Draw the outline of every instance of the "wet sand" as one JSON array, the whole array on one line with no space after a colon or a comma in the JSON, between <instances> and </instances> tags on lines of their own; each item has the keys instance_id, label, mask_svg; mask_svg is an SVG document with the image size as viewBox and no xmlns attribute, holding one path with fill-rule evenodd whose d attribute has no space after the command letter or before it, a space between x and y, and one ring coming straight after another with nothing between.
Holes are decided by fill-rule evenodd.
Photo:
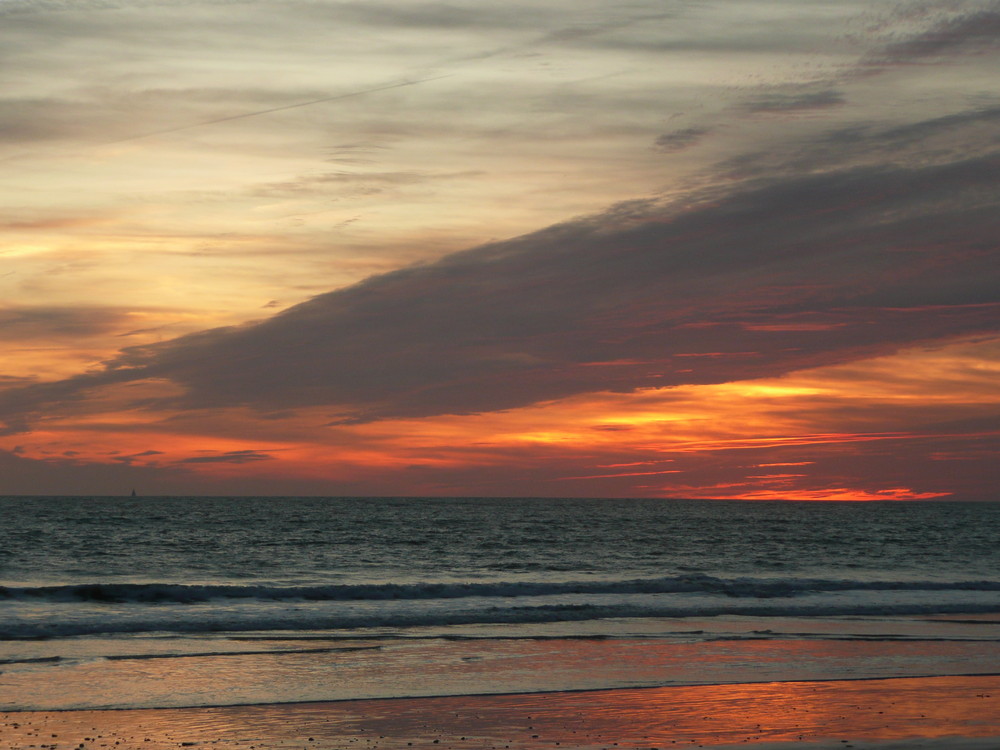
<instances>
[{"instance_id":1,"label":"wet sand","mask_svg":"<svg viewBox=\"0 0 1000 750\"><path fill-rule=\"evenodd\" d=\"M631 689L542 694L374 700L207 708L0 713L0 746L6 750L163 750L182 747L242 750L364 748L394 750L565 748L591 749L700 747L861 748L946 748L956 750L1000 748L1000 675L848 681L767 683Z\"/></svg>"}]
</instances>

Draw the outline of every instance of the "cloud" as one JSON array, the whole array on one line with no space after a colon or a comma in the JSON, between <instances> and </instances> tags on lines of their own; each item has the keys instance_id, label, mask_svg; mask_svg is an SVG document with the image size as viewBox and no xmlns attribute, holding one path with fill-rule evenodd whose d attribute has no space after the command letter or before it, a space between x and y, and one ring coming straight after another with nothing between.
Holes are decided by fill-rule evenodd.
<instances>
[{"instance_id":1,"label":"cloud","mask_svg":"<svg viewBox=\"0 0 1000 750\"><path fill-rule=\"evenodd\" d=\"M185 486L179 480L184 479L176 471L123 464L111 464L89 463L70 457L53 457L47 460L40 460L24 457L16 451L0 451L0 493L7 495L45 495L90 494L125 495L133 487L145 490L162 487L191 490L197 485L193 482Z\"/></svg>"},{"instance_id":2,"label":"cloud","mask_svg":"<svg viewBox=\"0 0 1000 750\"><path fill-rule=\"evenodd\" d=\"M811 137L803 144L788 144L786 148L744 153L719 165L719 171L731 177L748 178L756 176L776 177L781 174L793 175L853 166L877 165L942 164L995 151L1000 144L1000 106L990 105L898 125L884 125L863 121L837 127Z\"/></svg>"},{"instance_id":3,"label":"cloud","mask_svg":"<svg viewBox=\"0 0 1000 750\"><path fill-rule=\"evenodd\" d=\"M697 144L706 136L712 132L712 128L702 127L689 127L660 135L655 142L656 147L663 152L670 153L681 151L691 147Z\"/></svg>"},{"instance_id":4,"label":"cloud","mask_svg":"<svg viewBox=\"0 0 1000 750\"><path fill-rule=\"evenodd\" d=\"M28 341L52 338L77 338L104 334L115 330L129 319L129 311L117 308L97 307L78 307L38 306L36 307L0 307L0 341Z\"/></svg>"},{"instance_id":5,"label":"cloud","mask_svg":"<svg viewBox=\"0 0 1000 750\"><path fill-rule=\"evenodd\" d=\"M248 463L265 460L272 460L274 456L259 451L251 450L237 450L218 454L192 457L180 460L176 463L185 464L226 463L239 464Z\"/></svg>"},{"instance_id":6,"label":"cloud","mask_svg":"<svg viewBox=\"0 0 1000 750\"><path fill-rule=\"evenodd\" d=\"M742 108L752 113L772 114L777 113L792 113L811 110L831 108L845 104L846 100L842 92L832 89L826 89L820 91L785 93L771 93L744 101Z\"/></svg>"},{"instance_id":7,"label":"cloud","mask_svg":"<svg viewBox=\"0 0 1000 750\"><path fill-rule=\"evenodd\" d=\"M80 228L86 228L103 224L112 220L106 215L82 215L78 216L40 216L36 218L29 218L23 217L7 219L0 218L0 231L21 232L33 232L62 231Z\"/></svg>"},{"instance_id":8,"label":"cloud","mask_svg":"<svg viewBox=\"0 0 1000 750\"><path fill-rule=\"evenodd\" d=\"M441 79L448 75L437 75L412 78L402 78L340 92L292 91L270 92L254 88L235 90L199 89L149 90L114 96L103 90L78 92L71 96L43 98L8 98L0 100L0 143L28 143L49 142L78 137L89 137L91 146L107 146L174 134L319 105L353 99L390 90L414 86Z\"/></svg>"},{"instance_id":9,"label":"cloud","mask_svg":"<svg viewBox=\"0 0 1000 750\"><path fill-rule=\"evenodd\" d=\"M131 454L124 456L116 456L113 460L120 463L131 465L137 459L157 455L163 455L163 452L158 450L148 450Z\"/></svg>"},{"instance_id":10,"label":"cloud","mask_svg":"<svg viewBox=\"0 0 1000 750\"><path fill-rule=\"evenodd\" d=\"M88 461L78 457L51 456L45 459L33 459L17 453L0 449L0 494L9 496L24 495L87 495L126 496L134 487L141 497L165 496L247 495L342 495L361 494L365 488L348 482L317 481L282 475L277 477L229 475L215 476L210 472L197 470L200 464L147 465L124 462L103 463Z\"/></svg>"},{"instance_id":11,"label":"cloud","mask_svg":"<svg viewBox=\"0 0 1000 750\"><path fill-rule=\"evenodd\" d=\"M460 3L428 2L405 4L386 2L348 2L349 3L313 4L302 9L319 22L332 20L382 27L388 26L422 30L485 29L511 29L536 28L540 21L563 20L563 16L553 10L533 4L516 3L500 5L473 3L464 5Z\"/></svg>"},{"instance_id":12,"label":"cloud","mask_svg":"<svg viewBox=\"0 0 1000 750\"><path fill-rule=\"evenodd\" d=\"M91 129L108 127L109 112L97 103L66 98L22 98L6 97L0 110L0 143L27 143L53 141L86 133Z\"/></svg>"},{"instance_id":13,"label":"cloud","mask_svg":"<svg viewBox=\"0 0 1000 750\"><path fill-rule=\"evenodd\" d=\"M970 129L989 129L986 134L988 139L992 134L992 145L1000 144L1000 136L996 129L1000 121L1000 106L990 106L965 111L885 129L873 136L880 148L889 148L900 149L917 144L922 144L933 138L961 135L966 135L964 140L974 148L981 148L979 139L969 138L966 131Z\"/></svg>"},{"instance_id":14,"label":"cloud","mask_svg":"<svg viewBox=\"0 0 1000 750\"><path fill-rule=\"evenodd\" d=\"M161 7L169 8L202 5L254 5L260 0L4 0L0 5L0 15L40 14L67 11L81 12L100 11L110 11L123 9Z\"/></svg>"},{"instance_id":15,"label":"cloud","mask_svg":"<svg viewBox=\"0 0 1000 750\"><path fill-rule=\"evenodd\" d=\"M413 86L447 77L442 75L428 77L396 80L372 86L335 94L331 94L316 98L284 104L277 106L238 113L199 121L162 129L152 130L106 141L101 145L110 145L181 132L281 112L354 98L398 88Z\"/></svg>"},{"instance_id":16,"label":"cloud","mask_svg":"<svg viewBox=\"0 0 1000 750\"><path fill-rule=\"evenodd\" d=\"M993 150L973 158L923 166L879 165L762 180L679 204L640 200L508 241L490 244L386 274L314 298L258 323L210 330L157 344L126 349L103 370L0 394L0 412L15 430L36 410L83 399L90 388L134 381L166 380L182 387L185 395L159 402L166 408L190 409L247 406L265 411L323 405L344 422L500 410L591 391L629 391L640 388L758 378L888 352L913 343L996 329L999 273L995 260L1000 170L1000 154Z\"/></svg>"},{"instance_id":17,"label":"cloud","mask_svg":"<svg viewBox=\"0 0 1000 750\"><path fill-rule=\"evenodd\" d=\"M977 54L1000 49L1000 12L993 3L994 8L987 8L944 20L931 28L897 42L891 43L872 53L863 62L863 66L876 70L880 68L919 64L946 56L960 54Z\"/></svg>"},{"instance_id":18,"label":"cloud","mask_svg":"<svg viewBox=\"0 0 1000 750\"><path fill-rule=\"evenodd\" d=\"M244 86L239 88L178 86L116 91L105 87L79 87L58 95L38 96L4 97L0 109L0 143L40 144L74 138L86 138L91 146L121 143L264 115L321 103L360 96L371 91L355 91L333 94L312 88L269 90L256 86ZM386 84L385 88L393 88L399 85Z\"/></svg>"},{"instance_id":19,"label":"cloud","mask_svg":"<svg viewBox=\"0 0 1000 750\"><path fill-rule=\"evenodd\" d=\"M348 171L340 170L307 175L291 180L261 185L254 189L255 193L263 195L285 195L308 194L313 192L340 188L359 194L374 194L388 189L474 176L481 174L475 171L442 173L410 171Z\"/></svg>"},{"instance_id":20,"label":"cloud","mask_svg":"<svg viewBox=\"0 0 1000 750\"><path fill-rule=\"evenodd\" d=\"M24 84L0 98L0 143L44 145L65 139L86 138L92 146L106 146L168 135L359 98L443 79L492 57L517 55L569 39L580 39L670 15L661 12L622 18L620 12L573 14L585 21L566 29L567 7L536 8L532 3L489 7L479 3L376 3L300 0L292 5L273 0L0 0L0 17L10 17L0 54L25 71ZM357 42L380 39L386 28L411 35L407 44ZM303 70L322 70L331 54L340 67L331 68L327 84L321 74L305 75ZM244 80L234 87L231 71L241 62L253 85ZM318 90L295 91L302 79L317 83ZM65 38L77 40L73 50L50 41ZM117 68L120 59L134 60L128 72ZM57 95L46 84L46 80L61 80ZM261 91L258 81L273 79L274 85ZM204 65L198 75L190 75L191 66ZM385 71L367 77L362 71ZM241 6L235 16L229 6ZM441 49L455 52L441 57Z\"/></svg>"}]
</instances>

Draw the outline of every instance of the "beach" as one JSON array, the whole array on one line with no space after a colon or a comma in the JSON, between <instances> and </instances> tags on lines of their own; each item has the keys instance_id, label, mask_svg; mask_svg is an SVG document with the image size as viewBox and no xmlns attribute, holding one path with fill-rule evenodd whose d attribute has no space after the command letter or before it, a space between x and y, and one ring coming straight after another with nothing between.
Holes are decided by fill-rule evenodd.
<instances>
[{"instance_id":1,"label":"beach","mask_svg":"<svg viewBox=\"0 0 1000 750\"><path fill-rule=\"evenodd\" d=\"M845 681L766 683L547 693L169 709L0 713L0 742L5 749L108 748L155 750L183 747L271 750L297 748L324 750L350 747L441 750L445 748L615 748L709 747L802 748L912 748L983 749L1000 747L1000 675Z\"/></svg>"}]
</instances>

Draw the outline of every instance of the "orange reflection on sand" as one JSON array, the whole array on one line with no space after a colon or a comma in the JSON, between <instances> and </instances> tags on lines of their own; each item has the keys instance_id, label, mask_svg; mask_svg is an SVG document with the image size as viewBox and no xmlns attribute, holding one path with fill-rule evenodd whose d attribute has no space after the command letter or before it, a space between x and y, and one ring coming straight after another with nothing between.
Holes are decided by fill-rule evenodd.
<instances>
[{"instance_id":1,"label":"orange reflection on sand","mask_svg":"<svg viewBox=\"0 0 1000 750\"><path fill-rule=\"evenodd\" d=\"M296 747L324 750L356 744L388 750L440 750L444 748L542 748L568 747L581 749L687 747L798 741L1000 736L1000 677L982 676L831 682L764 683L521 695L481 696L163 710L40 712L0 714L0 743L7 747L24 747L54 735L62 746L105 745L150 750L202 745L257 750Z\"/></svg>"},{"instance_id":2,"label":"orange reflection on sand","mask_svg":"<svg viewBox=\"0 0 1000 750\"><path fill-rule=\"evenodd\" d=\"M22 726L42 727L74 742L78 735L141 742L144 750L152 750L192 743L261 750L302 746L323 750L358 742L392 750L490 747L537 748L571 747L580 749L676 747L828 740L930 738L955 736L988 737L1000 735L1000 680L996 677L946 677L917 679L706 686L526 695L441 698L160 711L90 712L18 715Z\"/></svg>"},{"instance_id":3,"label":"orange reflection on sand","mask_svg":"<svg viewBox=\"0 0 1000 750\"><path fill-rule=\"evenodd\" d=\"M462 697L344 704L336 722L340 731L353 727L361 733L377 734L385 744L413 742L414 747L457 746L463 737L479 746L604 748L615 747L650 747L804 741L824 739L889 739L1000 735L1000 680L996 677L945 677L921 679L723 685L471 698ZM330 706L313 706L300 709L324 715Z\"/></svg>"}]
</instances>

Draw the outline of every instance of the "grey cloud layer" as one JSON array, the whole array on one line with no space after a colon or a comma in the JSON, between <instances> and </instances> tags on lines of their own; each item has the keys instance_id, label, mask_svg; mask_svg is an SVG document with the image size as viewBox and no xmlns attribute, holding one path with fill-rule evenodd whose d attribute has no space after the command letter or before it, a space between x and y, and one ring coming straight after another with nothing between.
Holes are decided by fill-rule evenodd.
<instances>
[{"instance_id":1,"label":"grey cloud layer","mask_svg":"<svg viewBox=\"0 0 1000 750\"><path fill-rule=\"evenodd\" d=\"M174 408L250 407L269 410L322 405L345 420L476 412L510 408L584 392L728 381L767 376L891 351L916 342L995 330L1000 309L997 239L1000 234L1000 152L922 167L871 166L763 182L680 207L648 202L625 203L602 214L372 278L355 286L321 295L257 324L208 331L156 345L127 349L101 373L7 392L0 401L0 413L12 418L12 428L37 408L79 398L93 386L157 378L183 385L186 395L160 404Z\"/></svg>"},{"instance_id":2,"label":"grey cloud layer","mask_svg":"<svg viewBox=\"0 0 1000 750\"><path fill-rule=\"evenodd\" d=\"M634 51L640 49L645 34L662 43L664 35L685 50L702 51L713 49L712 39L695 30L717 26L720 19L675 3L665 5L645 2L632 4L627 18L596 5L567 16L567 5L484 6L480 3L432 3L246 2L242 0L148 0L144 2L30 0L0 3L0 12L15 20L4 32L4 55L10 56L11 68L73 82L82 68L99 72L119 58L141 62L162 57L150 70L185 68L189 59L203 60L205 78L216 74L215 56L245 56L247 64L271 61L278 72L288 61L288 39L294 39L297 55L320 64L329 57L332 44L343 54L362 54L380 39L376 26L408 30L439 29L462 50L454 56L438 54L439 47L424 39L421 55L413 55L412 67L384 80L298 93L286 81L279 91L219 87L200 91L179 83L177 88L149 89L146 81L129 72L134 88L117 92L92 87L92 74L80 77L77 86L61 86L59 94L15 96L0 102L0 142L21 143L83 137L93 145L174 132L353 97L432 78L470 61L531 50L552 44L581 46L593 52L609 45ZM1000 38L1000 11L966 3L972 10L871 52L852 72L868 74L950 53L979 53L994 47ZM834 79L820 83L820 90L792 89L748 97L737 110L754 113L794 113L840 106L846 102ZM809 13L786 28L772 29L770 24L725 22L719 49L738 50L742 34L771 34L760 47L769 51L822 28ZM664 135L657 144L667 152L688 146L704 125ZM598 108L650 107L650 101L614 102L603 99ZM678 23L649 24L678 14ZM236 17L225 6L247 6ZM590 96L572 104L581 113ZM184 9L198 9L200 15L192 16Z\"/></svg>"},{"instance_id":3,"label":"grey cloud layer","mask_svg":"<svg viewBox=\"0 0 1000 750\"><path fill-rule=\"evenodd\" d=\"M17 0L0 3L0 17L7 17L0 54L10 71L18 70L0 101L0 145L78 139L94 146L170 133L336 101L434 80L466 65L497 56L523 54L540 46L587 38L607 28L621 29L651 16L640 9L625 19L607 9L577 10L569 27L564 4L491 6L475 3L413 3L251 2L244 0L203 0L93 1ZM302 71L322 71L332 60L358 59L354 69L338 68L327 88L311 91L302 79L314 84L318 77ZM230 71L241 64L255 79L234 81ZM386 29L390 34L410 32L404 41L382 39ZM366 78L366 71L385 68L386 75ZM235 16L229 5L243 5Z\"/></svg>"}]
</instances>

